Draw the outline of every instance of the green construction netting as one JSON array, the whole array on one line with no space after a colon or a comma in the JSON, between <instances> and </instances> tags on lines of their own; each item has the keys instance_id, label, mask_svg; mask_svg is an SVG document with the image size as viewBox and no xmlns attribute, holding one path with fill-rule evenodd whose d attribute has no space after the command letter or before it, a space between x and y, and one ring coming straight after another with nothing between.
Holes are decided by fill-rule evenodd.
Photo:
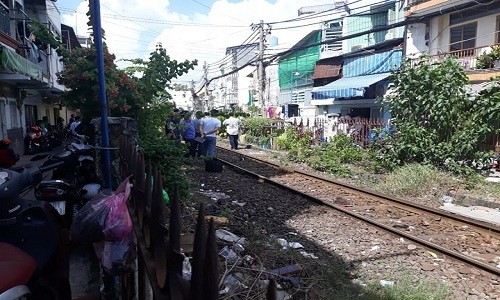
<instances>
[{"instance_id":1,"label":"green construction netting","mask_svg":"<svg viewBox=\"0 0 500 300\"><path fill-rule=\"evenodd\" d=\"M311 79L314 69L316 63L319 58L320 50L320 46L313 46L305 49L295 51L293 53L279 61L279 85L281 90L290 90L299 84L311 81ZM319 31L318 34L311 38L305 45L310 45L321 41L321 34Z\"/></svg>"},{"instance_id":2,"label":"green construction netting","mask_svg":"<svg viewBox=\"0 0 500 300\"><path fill-rule=\"evenodd\" d=\"M39 81L43 81L43 73L40 67L14 52L14 51L4 47L0 47L0 62L3 68L8 70L12 72L16 72L18 73Z\"/></svg>"}]
</instances>

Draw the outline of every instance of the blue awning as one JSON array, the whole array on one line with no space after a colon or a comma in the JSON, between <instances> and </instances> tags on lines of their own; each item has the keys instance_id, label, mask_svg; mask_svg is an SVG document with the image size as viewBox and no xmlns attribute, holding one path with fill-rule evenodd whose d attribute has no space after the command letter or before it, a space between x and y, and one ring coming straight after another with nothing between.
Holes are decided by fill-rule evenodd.
<instances>
[{"instance_id":1,"label":"blue awning","mask_svg":"<svg viewBox=\"0 0 500 300\"><path fill-rule=\"evenodd\" d=\"M312 88L312 99L346 98L350 97L363 96L367 87L380 81L385 79L391 75L391 73L382 73L376 74L362 76L350 77L344 77L331 83L324 86Z\"/></svg>"}]
</instances>

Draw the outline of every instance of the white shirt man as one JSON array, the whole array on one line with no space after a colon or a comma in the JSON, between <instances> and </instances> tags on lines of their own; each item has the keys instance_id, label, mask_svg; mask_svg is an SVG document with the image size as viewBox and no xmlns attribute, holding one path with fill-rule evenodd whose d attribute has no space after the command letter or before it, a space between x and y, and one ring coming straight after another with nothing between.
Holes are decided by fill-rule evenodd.
<instances>
[{"instance_id":1,"label":"white shirt man","mask_svg":"<svg viewBox=\"0 0 500 300\"><path fill-rule=\"evenodd\" d=\"M209 117L201 119L200 124L200 129L201 137L205 139L204 143L202 145L202 155L209 157L214 157L216 150L216 140L217 134L221 126L220 120L215 117Z\"/></svg>"},{"instance_id":2,"label":"white shirt man","mask_svg":"<svg viewBox=\"0 0 500 300\"><path fill-rule=\"evenodd\" d=\"M223 125L225 125L232 151L238 149L238 140L239 132L240 120L233 116L231 116L223 122Z\"/></svg>"}]
</instances>

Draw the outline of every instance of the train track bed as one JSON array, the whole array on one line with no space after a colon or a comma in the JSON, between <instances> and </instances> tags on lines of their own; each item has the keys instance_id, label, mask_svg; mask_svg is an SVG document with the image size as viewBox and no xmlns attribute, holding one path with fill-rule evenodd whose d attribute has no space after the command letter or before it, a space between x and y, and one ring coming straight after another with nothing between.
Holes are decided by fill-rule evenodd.
<instances>
[{"instance_id":1,"label":"train track bed","mask_svg":"<svg viewBox=\"0 0 500 300\"><path fill-rule=\"evenodd\" d=\"M461 299L467 297L484 299L500 297L498 276L453 259L434 250L430 250L408 239L396 236L328 208L312 203L302 196L267 185L254 178L244 176L239 172L226 167L223 173L217 174L198 172L192 174L194 180L203 183L203 189L218 189L230 196L230 200L218 205L234 214L233 226L250 236L256 230L266 236L285 237L301 240L321 259L332 259L342 262L343 268L352 276L370 280L393 279L394 273L403 270L411 271L411 275L432 276L451 285L454 295ZM257 168L253 170L280 183L285 183L349 210L383 222L389 226L412 235L416 235L462 254L470 256L483 263L495 267L500 264L498 235L494 232L488 233L485 228L477 230L474 224L463 225L458 221L449 221L442 216L424 215L415 208L409 209L401 205L395 206L367 195L338 187L334 188L325 183L312 182L311 178L302 177L296 178L290 170L283 170L278 167L263 166L261 162L255 162L241 155L252 151L245 150L225 154L220 150L218 156L248 169ZM233 203L247 203L241 207ZM289 231L298 234L290 236Z\"/></svg>"}]
</instances>

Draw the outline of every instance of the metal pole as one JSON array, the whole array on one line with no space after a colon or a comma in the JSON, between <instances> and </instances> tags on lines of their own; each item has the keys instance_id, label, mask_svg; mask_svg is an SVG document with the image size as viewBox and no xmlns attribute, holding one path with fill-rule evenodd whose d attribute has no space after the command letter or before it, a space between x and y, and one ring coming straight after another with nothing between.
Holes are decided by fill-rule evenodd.
<instances>
[{"instance_id":1,"label":"metal pole","mask_svg":"<svg viewBox=\"0 0 500 300\"><path fill-rule=\"evenodd\" d=\"M262 117L266 117L265 99L264 94L264 65L263 61L264 49L265 40L264 29L264 21L260 19L259 28L259 49L258 72L258 94L260 98Z\"/></svg>"},{"instance_id":2,"label":"metal pole","mask_svg":"<svg viewBox=\"0 0 500 300\"><path fill-rule=\"evenodd\" d=\"M98 74L98 79L99 101L101 113L101 132L102 136L101 141L101 151L103 162L102 170L105 183L105 188L112 188L111 173L111 164L109 144L108 118L107 111L106 88L105 81L103 48L100 9L100 0L93 0L93 13L94 25L93 29L94 33L94 42L96 47Z\"/></svg>"}]
</instances>

